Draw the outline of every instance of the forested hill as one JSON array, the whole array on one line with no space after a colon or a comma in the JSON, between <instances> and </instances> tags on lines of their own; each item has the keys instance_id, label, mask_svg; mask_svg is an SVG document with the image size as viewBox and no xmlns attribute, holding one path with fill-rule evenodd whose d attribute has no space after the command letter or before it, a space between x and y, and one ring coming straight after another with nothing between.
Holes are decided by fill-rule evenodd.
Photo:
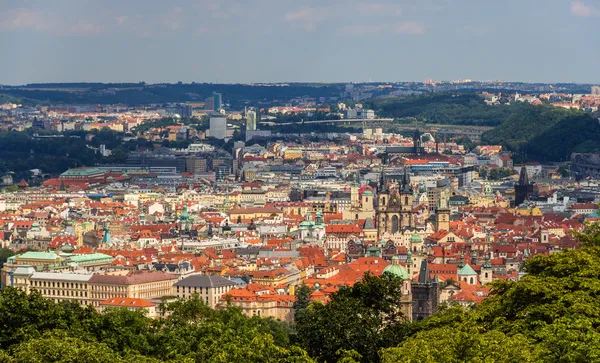
<instances>
[{"instance_id":1,"label":"forested hill","mask_svg":"<svg viewBox=\"0 0 600 363\"><path fill-rule=\"evenodd\" d=\"M541 161L563 161L568 158L572 152L589 152L598 151L600 147L600 123L590 115L578 110L569 110L548 105L533 105L523 102L515 102L511 104L487 105L480 97L473 93L452 94L442 93L397 98L377 99L366 104L371 107L382 117L404 118L409 123L411 117L419 122L436 124L496 126L482 135L482 142L489 144L499 144L527 159Z\"/></svg>"},{"instance_id":2,"label":"forested hill","mask_svg":"<svg viewBox=\"0 0 600 363\"><path fill-rule=\"evenodd\" d=\"M509 106L501 105L487 106L482 99L474 93L432 93L423 95L393 98L380 98L367 102L367 106L374 109L378 115L382 117L405 118L414 118L418 121L435 124L445 124L491 126L498 126L522 105Z\"/></svg>"},{"instance_id":3,"label":"forested hill","mask_svg":"<svg viewBox=\"0 0 600 363\"><path fill-rule=\"evenodd\" d=\"M600 152L600 123L596 118L578 111L571 111L541 106L536 106L534 113L516 114L510 117L506 122L492 130L485 132L482 136L482 141L491 144L502 144L509 150L522 153L532 160L545 161L563 161L568 160L572 152Z\"/></svg>"},{"instance_id":4,"label":"forested hill","mask_svg":"<svg viewBox=\"0 0 600 363\"><path fill-rule=\"evenodd\" d=\"M256 105L261 102L278 100L283 103L292 98L305 96L318 97L324 97L337 96L342 90L342 84L291 84L287 86L265 85L193 83L189 84L180 83L174 84L110 84L88 83L75 83L73 84L56 84L30 85L19 87L8 87L1 89L0 93L21 100L26 104L37 104L41 103L56 104L124 104L134 105L149 104L158 104L170 102L202 102L214 92L222 93L224 102L230 103L233 108L242 108L246 104Z\"/></svg>"}]
</instances>

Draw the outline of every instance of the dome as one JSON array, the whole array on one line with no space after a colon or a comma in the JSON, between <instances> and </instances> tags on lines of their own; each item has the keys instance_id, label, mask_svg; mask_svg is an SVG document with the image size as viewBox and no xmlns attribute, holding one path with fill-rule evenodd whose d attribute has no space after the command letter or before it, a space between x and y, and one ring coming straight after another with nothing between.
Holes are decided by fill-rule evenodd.
<instances>
[{"instance_id":1,"label":"dome","mask_svg":"<svg viewBox=\"0 0 600 363\"><path fill-rule=\"evenodd\" d=\"M420 235L416 233L414 233L410 238L410 242L413 243L421 243L422 241L422 239Z\"/></svg>"},{"instance_id":2,"label":"dome","mask_svg":"<svg viewBox=\"0 0 600 363\"><path fill-rule=\"evenodd\" d=\"M399 264L391 264L386 267L383 272L386 273L386 272L391 274L402 279L403 280L410 280L409 274L405 268Z\"/></svg>"}]
</instances>

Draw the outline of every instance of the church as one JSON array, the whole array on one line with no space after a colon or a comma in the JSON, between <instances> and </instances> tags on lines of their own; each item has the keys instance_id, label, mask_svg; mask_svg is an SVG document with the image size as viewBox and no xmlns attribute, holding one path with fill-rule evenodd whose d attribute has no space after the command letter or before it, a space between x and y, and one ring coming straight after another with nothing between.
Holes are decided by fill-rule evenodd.
<instances>
[{"instance_id":1,"label":"church","mask_svg":"<svg viewBox=\"0 0 600 363\"><path fill-rule=\"evenodd\" d=\"M395 234L409 228L415 229L415 214L413 210L414 195L410 180L410 177L406 169L400 183L391 183L389 186L384 179L384 175L382 170L379 184L377 214L377 230L379 239L385 234Z\"/></svg>"}]
</instances>

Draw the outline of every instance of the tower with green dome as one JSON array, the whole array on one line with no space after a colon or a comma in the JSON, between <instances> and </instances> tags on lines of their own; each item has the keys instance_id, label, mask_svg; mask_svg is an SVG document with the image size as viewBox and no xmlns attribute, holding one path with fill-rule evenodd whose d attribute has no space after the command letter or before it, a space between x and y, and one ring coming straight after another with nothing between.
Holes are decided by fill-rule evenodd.
<instances>
[{"instance_id":1,"label":"tower with green dome","mask_svg":"<svg viewBox=\"0 0 600 363\"><path fill-rule=\"evenodd\" d=\"M390 265L386 266L383 272L384 275L388 274L402 281L401 297L400 302L401 306L400 307L402 312L404 316L408 321L412 320L412 297L411 278L408 272L400 263L398 256L392 256L392 262Z\"/></svg>"}]
</instances>

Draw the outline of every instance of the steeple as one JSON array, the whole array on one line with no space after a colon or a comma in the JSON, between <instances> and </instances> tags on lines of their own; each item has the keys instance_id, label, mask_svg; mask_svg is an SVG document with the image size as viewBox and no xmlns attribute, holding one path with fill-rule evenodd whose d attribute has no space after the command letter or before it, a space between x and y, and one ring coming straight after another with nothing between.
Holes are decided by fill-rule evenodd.
<instances>
[{"instance_id":1,"label":"steeple","mask_svg":"<svg viewBox=\"0 0 600 363\"><path fill-rule=\"evenodd\" d=\"M384 168L382 167L380 175L379 186L379 191L386 191L387 188L386 187L385 177Z\"/></svg>"},{"instance_id":2,"label":"steeple","mask_svg":"<svg viewBox=\"0 0 600 363\"><path fill-rule=\"evenodd\" d=\"M521 167L519 180L518 184L521 186L524 186L529 184L528 177L526 169L526 167Z\"/></svg>"},{"instance_id":3,"label":"steeple","mask_svg":"<svg viewBox=\"0 0 600 363\"><path fill-rule=\"evenodd\" d=\"M412 188L410 180L410 176L407 167L404 167L404 173L402 179L402 184L401 189L403 193L408 193L412 194Z\"/></svg>"},{"instance_id":4,"label":"steeple","mask_svg":"<svg viewBox=\"0 0 600 363\"><path fill-rule=\"evenodd\" d=\"M103 244L110 244L112 240L111 238L110 231L107 223L104 227L104 233L102 241Z\"/></svg>"}]
</instances>

